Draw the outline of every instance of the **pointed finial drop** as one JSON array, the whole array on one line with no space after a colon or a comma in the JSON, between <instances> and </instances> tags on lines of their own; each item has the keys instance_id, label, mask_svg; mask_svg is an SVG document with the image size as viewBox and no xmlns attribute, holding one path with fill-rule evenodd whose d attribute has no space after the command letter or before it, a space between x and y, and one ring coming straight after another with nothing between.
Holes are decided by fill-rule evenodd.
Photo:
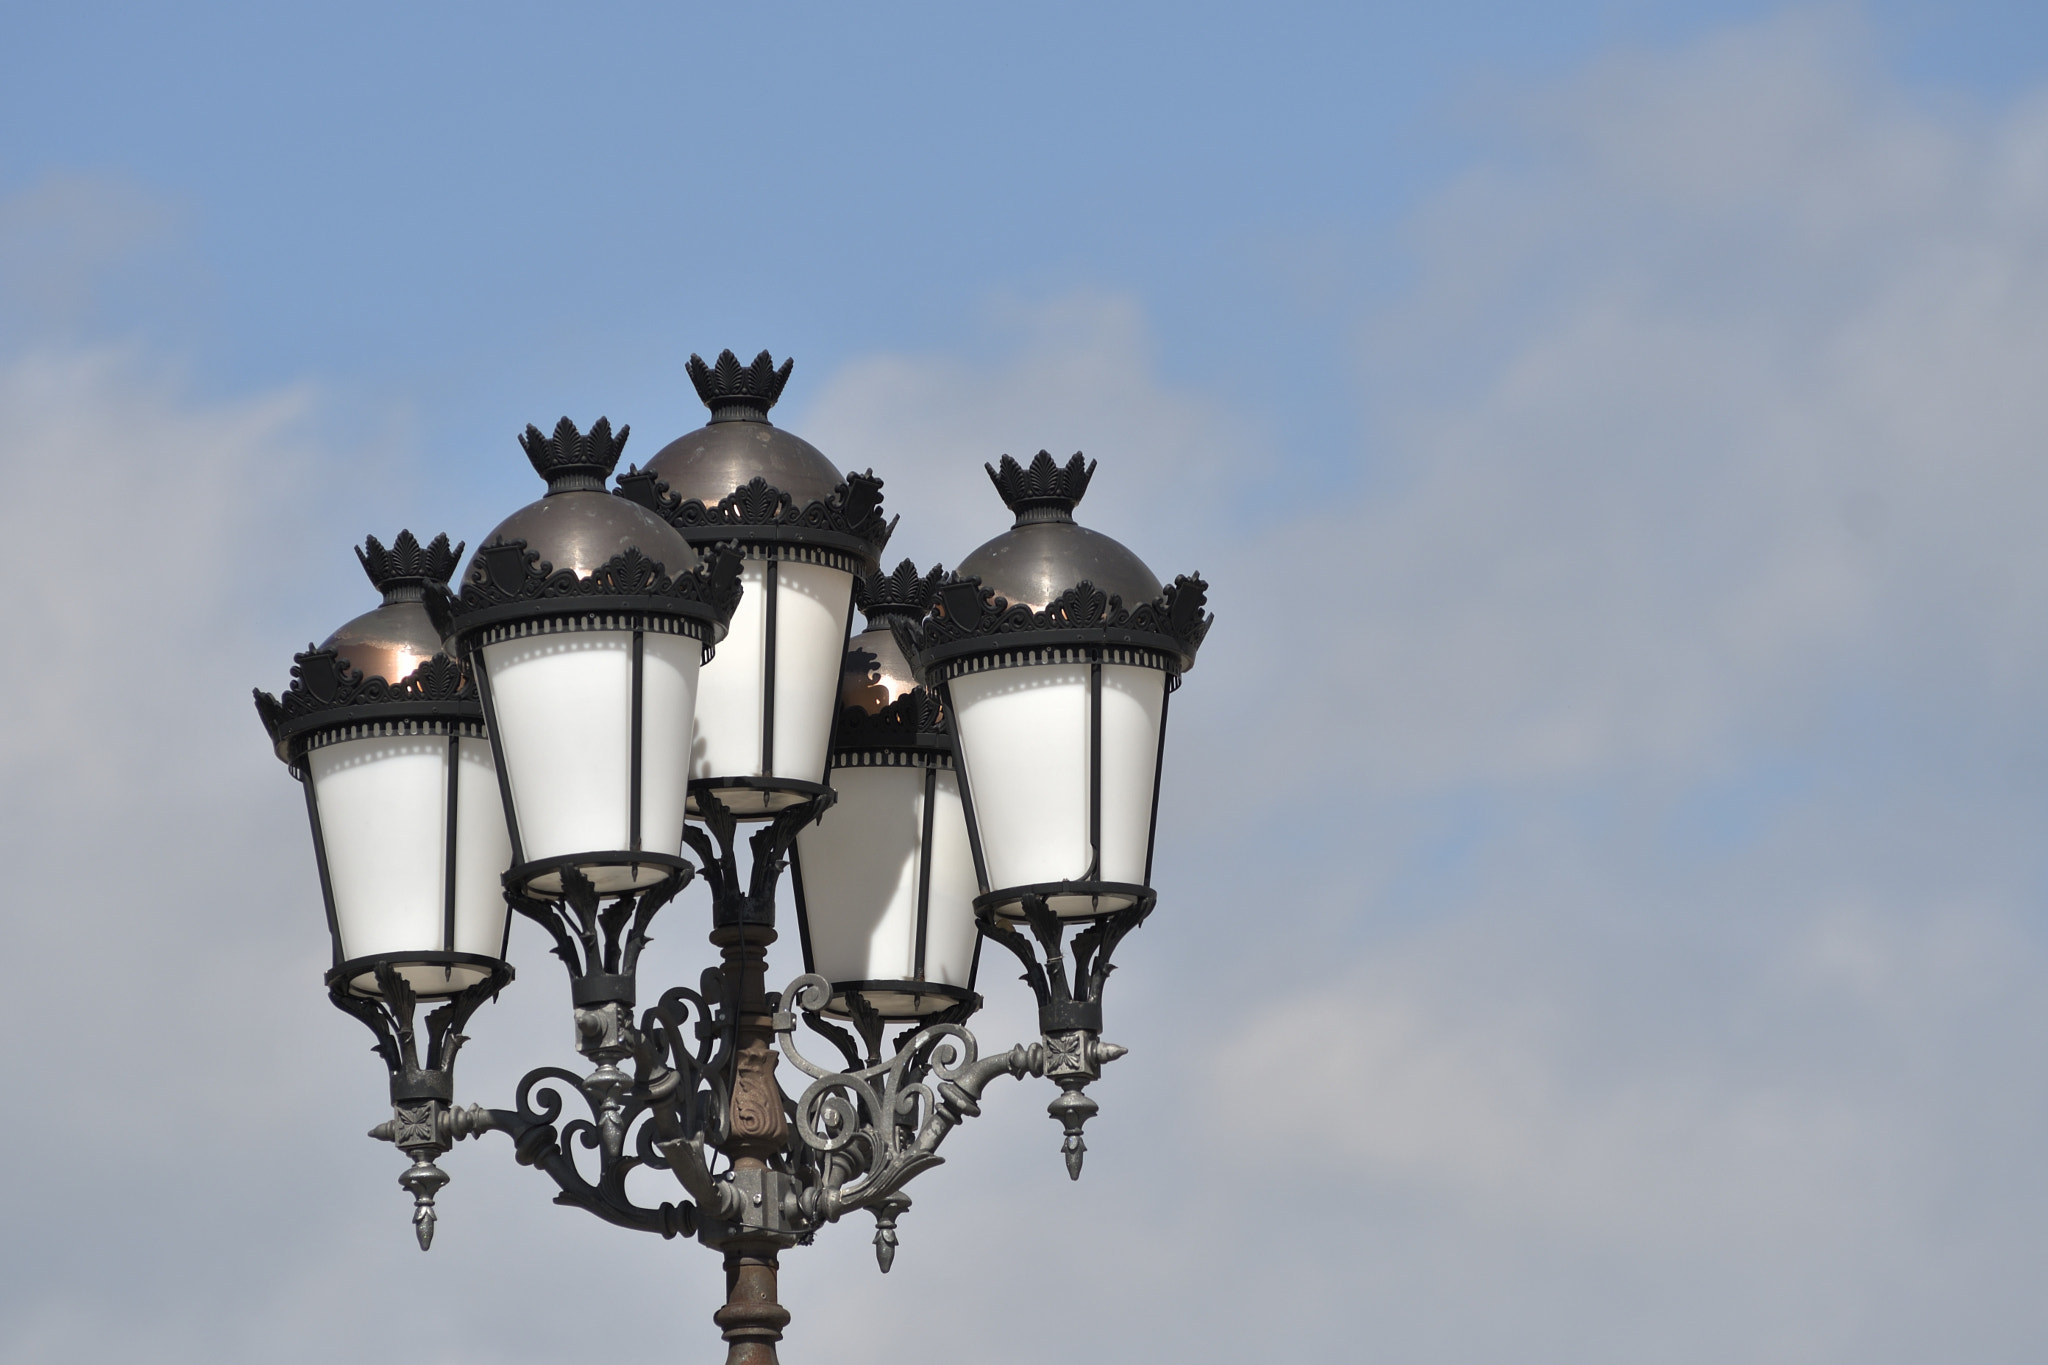
<instances>
[{"instance_id":1,"label":"pointed finial drop","mask_svg":"<svg viewBox=\"0 0 2048 1365\"><path fill-rule=\"evenodd\" d=\"M1061 1145L1070 1180L1079 1181L1086 1149L1085 1141L1076 1133L1067 1137Z\"/></svg>"},{"instance_id":2,"label":"pointed finial drop","mask_svg":"<svg viewBox=\"0 0 2048 1365\"><path fill-rule=\"evenodd\" d=\"M399 1177L399 1183L415 1196L415 1209L413 1220L417 1239L423 1252L430 1249L436 1223L434 1195L450 1181L448 1175L424 1155L416 1155L412 1166Z\"/></svg>"}]
</instances>

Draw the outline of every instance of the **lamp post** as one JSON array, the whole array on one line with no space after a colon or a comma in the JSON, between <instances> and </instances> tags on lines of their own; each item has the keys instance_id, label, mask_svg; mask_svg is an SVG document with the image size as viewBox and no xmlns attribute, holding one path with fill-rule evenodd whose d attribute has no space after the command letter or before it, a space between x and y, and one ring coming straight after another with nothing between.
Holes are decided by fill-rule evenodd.
<instances>
[{"instance_id":1,"label":"lamp post","mask_svg":"<svg viewBox=\"0 0 2048 1365\"><path fill-rule=\"evenodd\" d=\"M1123 1050L1100 1040L1102 987L1116 943L1147 916L1167 699L1208 628L1199 578L1163 586L1128 550L1072 521L1094 465L1039 457L989 470L1017 523L946 574L877 565L890 530L873 474L842 476L819 451L766 420L791 371L725 354L689 370L713 420L606 487L629 432L528 429L521 445L549 492L486 535L455 589L447 538L359 551L386 604L296 658L292 687L257 704L278 753L304 785L334 952L331 997L375 1030L392 1077L393 1118L372 1131L407 1152L419 1245L430 1245L442 1155L459 1139L497 1131L572 1204L622 1227L697 1240L723 1253L729 1294L718 1314L731 1365L770 1363L788 1315L775 1296L779 1254L857 1209L872 1214L879 1267L890 1269L911 1181L999 1076L1051 1078L1070 1174L1079 1177L1090 1082ZM509 981L507 907L541 924L568 970L576 1046L592 1069L535 1068L506 1108L454 1105L453 1060L465 1021ZM720 963L641 1008L636 966L653 917L701 873ZM967 1028L983 937L1019 955L1040 1006L1040 1038L985 1057ZM791 863L805 969L780 993L765 988L780 872ZM651 1208L627 1195L626 1177L642 1167L672 1174L679 1197ZM833 1042L843 1062L814 1063L796 1042L799 1023ZM422 1055L412 1012L424 997L447 1001L427 1017ZM804 1078L792 1096L775 1076L783 1059ZM847 639L856 600L870 629Z\"/></svg>"}]
</instances>

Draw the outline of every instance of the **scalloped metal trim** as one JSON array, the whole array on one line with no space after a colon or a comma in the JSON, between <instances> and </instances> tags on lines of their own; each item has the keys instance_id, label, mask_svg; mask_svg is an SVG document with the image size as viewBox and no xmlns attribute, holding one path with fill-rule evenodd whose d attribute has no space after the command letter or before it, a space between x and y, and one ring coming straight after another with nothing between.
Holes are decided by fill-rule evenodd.
<instances>
[{"instance_id":1,"label":"scalloped metal trim","mask_svg":"<svg viewBox=\"0 0 2048 1365\"><path fill-rule=\"evenodd\" d=\"M870 471L851 475L826 498L798 506L794 497L757 476L714 504L679 497L651 470L635 467L617 478L614 493L654 512L696 544L712 537L728 537L744 544L751 541L815 542L855 551L870 560L880 555L900 518L884 519L881 494L883 482Z\"/></svg>"},{"instance_id":2,"label":"scalloped metal trim","mask_svg":"<svg viewBox=\"0 0 2048 1365\"><path fill-rule=\"evenodd\" d=\"M670 578L664 565L634 548L624 551L582 578L569 569L556 571L520 538L482 548L459 595L429 591L424 604L443 634L470 636L488 625L533 618L527 614L538 604L559 602L564 616L641 612L653 617L696 619L717 626L707 634L720 637L741 597L740 558L728 547L712 547L709 563Z\"/></svg>"},{"instance_id":3,"label":"scalloped metal trim","mask_svg":"<svg viewBox=\"0 0 2048 1365\"><path fill-rule=\"evenodd\" d=\"M397 683L353 669L335 651L310 647L294 656L291 683L281 697L254 688L255 707L272 741L289 763L296 755L287 755L284 749L307 731L357 720L444 717L482 721L481 703L467 667L439 652ZM380 714L365 714L372 707Z\"/></svg>"},{"instance_id":4,"label":"scalloped metal trim","mask_svg":"<svg viewBox=\"0 0 2048 1365\"><path fill-rule=\"evenodd\" d=\"M919 622L901 626L915 665L930 683L968 670L965 660L984 657L991 642L1005 636L1019 636L1010 652L1054 649L1063 646L1150 649L1172 657L1164 666L1174 673L1190 668L1214 618L1204 614L1207 584L1198 575L1177 577L1157 599L1126 609L1118 596L1108 594L1084 580L1037 612L1025 604L1014 606L972 577L955 577L940 589L932 613Z\"/></svg>"}]
</instances>

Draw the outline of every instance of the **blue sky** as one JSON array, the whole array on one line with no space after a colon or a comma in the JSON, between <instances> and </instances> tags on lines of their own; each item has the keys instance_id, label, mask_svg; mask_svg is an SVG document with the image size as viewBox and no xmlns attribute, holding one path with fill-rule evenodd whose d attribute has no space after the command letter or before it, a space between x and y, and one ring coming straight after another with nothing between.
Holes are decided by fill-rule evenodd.
<instances>
[{"instance_id":1,"label":"blue sky","mask_svg":"<svg viewBox=\"0 0 2048 1365\"><path fill-rule=\"evenodd\" d=\"M2047 671L2048 21L2026 5L1602 5L1315 8L725 9L13 7L0 92L0 517L15 564L0 749L15 980L0 1002L11 1180L0 1202L0 1361L353 1359L380 1334L432 1362L558 1360L610 1304L624 1350L709 1349L715 1259L561 1211L492 1139L456 1150L434 1252L413 1250L391 1152L358 1136L381 1115L379 1067L316 986L325 952L301 812L248 711L248 687L281 685L291 652L367 604L348 545L404 527L472 540L535 490L512 436L564 414L632 423L631 459L701 420L681 361L725 346L797 358L779 420L887 484L902 553L951 563L1002 524L979 463L1045 446L1102 460L1083 515L1165 572L1204 571L1220 621L1175 707L1157 916L1125 950L1108 1033L1134 1049L1103 1083L1086 1179L1070 1187L1036 1093L998 1093L921 1187L886 1281L853 1224L785 1260L791 1358L892 1359L876 1317L904 1317L1006 1365L1065 1358L1075 1335L1116 1359L1222 1361L1275 1352L1424 1363L2039 1360L2048 1336L2037 1278L2048 1215ZM526 1065L565 1059L560 985L539 943L514 935L521 981L473 1025L460 1091L499 1104ZM678 903L645 971L694 979L701 904ZM1030 1023L1009 981L985 979L984 1041L1004 1046Z\"/></svg>"}]
</instances>

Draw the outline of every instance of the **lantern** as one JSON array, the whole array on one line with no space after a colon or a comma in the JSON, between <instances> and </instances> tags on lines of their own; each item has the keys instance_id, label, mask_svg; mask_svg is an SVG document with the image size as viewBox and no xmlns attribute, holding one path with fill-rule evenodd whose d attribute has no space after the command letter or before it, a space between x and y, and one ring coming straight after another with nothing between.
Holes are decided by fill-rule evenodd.
<instances>
[{"instance_id":1,"label":"lantern","mask_svg":"<svg viewBox=\"0 0 2048 1365\"><path fill-rule=\"evenodd\" d=\"M626 895L655 885L692 867L680 855L698 670L724 629L738 595L737 561L725 554L702 566L698 553L664 521L603 487L629 434L601 419L584 435L565 417L550 438L529 425L521 443L549 492L499 524L472 557L459 597L431 600L476 678L502 785L513 863L507 885L517 895L561 897L566 869L575 869L601 895Z\"/></svg>"},{"instance_id":2,"label":"lantern","mask_svg":"<svg viewBox=\"0 0 2048 1365\"><path fill-rule=\"evenodd\" d=\"M873 574L860 582L857 598L870 626L847 646L828 776L838 800L798 834L792 878L806 967L832 983L828 1013L857 1017L864 1009L883 1019L924 1019L971 1003L979 939L972 919L977 883L953 750L936 694L916 684L895 630L924 616L941 577L939 568L921 576L907 559L891 575Z\"/></svg>"},{"instance_id":3,"label":"lantern","mask_svg":"<svg viewBox=\"0 0 2048 1365\"><path fill-rule=\"evenodd\" d=\"M441 534L425 547L403 530L389 549L370 536L357 555L384 602L294 658L293 681L281 698L257 691L256 704L278 754L303 783L334 957L328 983L337 993L379 997L378 967L391 967L419 998L450 997L482 982L511 979L505 956L507 909L500 882L512 855L479 696L465 667L448 657L421 601L426 589L446 582L461 553Z\"/></svg>"},{"instance_id":4,"label":"lantern","mask_svg":"<svg viewBox=\"0 0 2048 1365\"><path fill-rule=\"evenodd\" d=\"M693 354L687 367L697 392L713 415L705 426L678 439L618 480L619 493L661 515L695 547L732 544L741 558L744 589L728 635L698 682L696 740L688 765L690 798L709 797L739 819L760 819L824 795L826 763L856 576L872 571L894 525L882 519L879 481L870 474L845 477L814 446L767 420L794 366L787 359L778 371L765 350L745 368L728 349L712 367Z\"/></svg>"},{"instance_id":5,"label":"lantern","mask_svg":"<svg viewBox=\"0 0 2048 1365\"><path fill-rule=\"evenodd\" d=\"M1042 450L1027 469L1007 455L987 472L1015 518L1013 527L970 554L939 593L932 614L914 631L919 673L940 691L964 780L982 910L1006 919L1020 919L1036 904L1063 918L1091 918L1150 905L1153 844L1168 700L1208 629L1203 581L1183 576L1166 588L1136 556L1116 541L1075 524L1073 516L1096 467L1077 452L1063 467Z\"/></svg>"}]
</instances>

